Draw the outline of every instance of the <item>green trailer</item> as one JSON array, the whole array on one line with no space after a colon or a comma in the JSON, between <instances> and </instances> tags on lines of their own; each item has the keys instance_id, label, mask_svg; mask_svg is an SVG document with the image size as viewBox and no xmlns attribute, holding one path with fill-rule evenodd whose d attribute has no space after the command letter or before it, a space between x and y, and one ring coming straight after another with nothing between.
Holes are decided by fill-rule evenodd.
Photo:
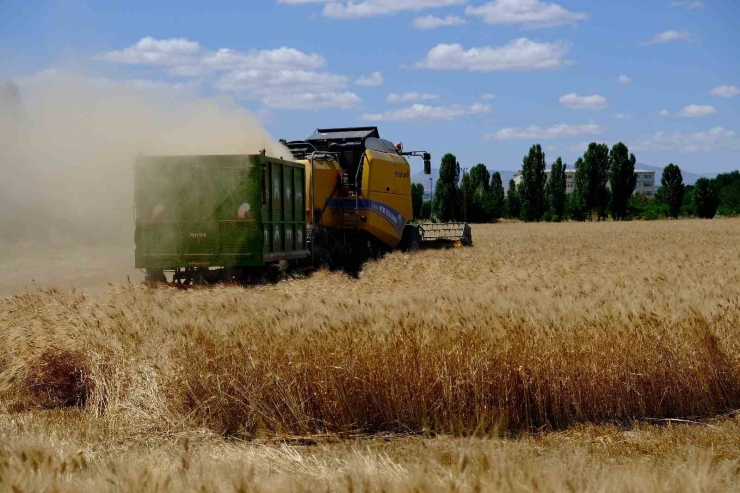
<instances>
[{"instance_id":1,"label":"green trailer","mask_svg":"<svg viewBox=\"0 0 740 493\"><path fill-rule=\"evenodd\" d=\"M171 272L173 282L185 284L261 278L282 263L298 262L308 258L305 205L306 173L302 164L261 155L143 156L138 158L135 167L135 262L136 268L146 269L148 281L166 282L165 272Z\"/></svg>"}]
</instances>

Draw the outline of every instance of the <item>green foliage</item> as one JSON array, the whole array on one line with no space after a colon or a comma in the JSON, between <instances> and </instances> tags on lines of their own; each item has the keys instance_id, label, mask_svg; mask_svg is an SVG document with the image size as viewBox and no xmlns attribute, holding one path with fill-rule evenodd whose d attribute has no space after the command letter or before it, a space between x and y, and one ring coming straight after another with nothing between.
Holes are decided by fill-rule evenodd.
<instances>
[{"instance_id":1,"label":"green foliage","mask_svg":"<svg viewBox=\"0 0 740 493\"><path fill-rule=\"evenodd\" d=\"M491 177L489 190L490 189L491 198L492 218L496 220L504 216L506 212L505 209L505 195L501 177L499 172L494 172Z\"/></svg>"},{"instance_id":2,"label":"green foliage","mask_svg":"<svg viewBox=\"0 0 740 493\"><path fill-rule=\"evenodd\" d=\"M694 189L694 208L698 217L712 219L715 215L719 205L719 199L716 181L703 178L697 180Z\"/></svg>"},{"instance_id":3,"label":"green foliage","mask_svg":"<svg viewBox=\"0 0 740 493\"><path fill-rule=\"evenodd\" d=\"M422 184L414 183L411 185L412 207L414 220L415 219L421 218L422 214L423 197L424 193L424 188Z\"/></svg>"},{"instance_id":4,"label":"green foliage","mask_svg":"<svg viewBox=\"0 0 740 493\"><path fill-rule=\"evenodd\" d=\"M545 190L547 205L547 211L546 213L547 219L559 222L563 218L566 204L566 173L565 175L566 166L559 156L556 161L552 164L550 176L546 183Z\"/></svg>"},{"instance_id":5,"label":"green foliage","mask_svg":"<svg viewBox=\"0 0 740 493\"><path fill-rule=\"evenodd\" d=\"M683 200L681 206L681 214L685 216L694 216L694 209L693 205L694 199L694 185L684 185L684 195Z\"/></svg>"},{"instance_id":6,"label":"green foliage","mask_svg":"<svg viewBox=\"0 0 740 493\"><path fill-rule=\"evenodd\" d=\"M669 214L669 210L666 203L655 200L651 200L647 197L643 195L633 195L628 199L627 206L627 215L633 219L654 220L667 218Z\"/></svg>"},{"instance_id":7,"label":"green foliage","mask_svg":"<svg viewBox=\"0 0 740 493\"><path fill-rule=\"evenodd\" d=\"M718 190L719 202L718 212L723 215L735 215L740 214L740 171L732 171L734 172L719 174L715 179L716 185Z\"/></svg>"},{"instance_id":8,"label":"green foliage","mask_svg":"<svg viewBox=\"0 0 740 493\"><path fill-rule=\"evenodd\" d=\"M428 220L431 219L432 213L432 201L430 200L426 200L428 201L423 201L420 218L424 220Z\"/></svg>"},{"instance_id":9,"label":"green foliage","mask_svg":"<svg viewBox=\"0 0 740 493\"><path fill-rule=\"evenodd\" d=\"M536 144L530 148L528 155L523 158L522 177L521 184L518 191L521 205L520 218L525 221L537 221L541 219L545 211L546 204L544 190L546 177L545 172L545 154L543 153L540 145Z\"/></svg>"},{"instance_id":10,"label":"green foliage","mask_svg":"<svg viewBox=\"0 0 740 493\"><path fill-rule=\"evenodd\" d=\"M600 218L605 218L610 195L606 188L609 172L609 150L607 144L599 144L594 142L590 144L584 156L576 161L575 170L575 191L578 195L578 202L579 214L584 218L591 218L596 214Z\"/></svg>"},{"instance_id":11,"label":"green foliage","mask_svg":"<svg viewBox=\"0 0 740 493\"><path fill-rule=\"evenodd\" d=\"M493 196L490 190L485 190L481 184L475 191L474 195L475 213L476 215L473 222L485 223L490 222L498 218L497 214L499 213L495 207Z\"/></svg>"},{"instance_id":12,"label":"green foliage","mask_svg":"<svg viewBox=\"0 0 740 493\"><path fill-rule=\"evenodd\" d=\"M677 218L681 209L684 198L685 190L681 171L679 167L672 163L664 168L661 179L661 203L664 199L668 207L670 217Z\"/></svg>"},{"instance_id":13,"label":"green foliage","mask_svg":"<svg viewBox=\"0 0 740 493\"><path fill-rule=\"evenodd\" d=\"M520 217L521 205L518 190L515 183L512 178L509 183L509 186L506 197L506 205L507 217L514 219Z\"/></svg>"},{"instance_id":14,"label":"green foliage","mask_svg":"<svg viewBox=\"0 0 740 493\"><path fill-rule=\"evenodd\" d=\"M627 204L635 189L637 178L635 172L636 159L634 154L630 154L627 146L620 142L613 146L609 156L609 181L611 189L610 211L613 219L618 220L623 220L627 214Z\"/></svg>"},{"instance_id":15,"label":"green foliage","mask_svg":"<svg viewBox=\"0 0 740 493\"><path fill-rule=\"evenodd\" d=\"M461 208L460 191L458 185L460 174L460 167L455 156L449 153L443 156L440 165L439 178L436 182L434 196L434 214L442 221L451 221L458 217Z\"/></svg>"},{"instance_id":16,"label":"green foliage","mask_svg":"<svg viewBox=\"0 0 740 493\"><path fill-rule=\"evenodd\" d=\"M486 167L483 163L479 163L471 168L470 173L470 177L473 189L476 190L481 187L486 191L489 191L489 186L490 174Z\"/></svg>"},{"instance_id":17,"label":"green foliage","mask_svg":"<svg viewBox=\"0 0 740 493\"><path fill-rule=\"evenodd\" d=\"M563 217L578 221L584 221L584 210L582 206L582 199L578 191L574 191L573 193L566 195L565 209Z\"/></svg>"},{"instance_id":18,"label":"green foliage","mask_svg":"<svg viewBox=\"0 0 740 493\"><path fill-rule=\"evenodd\" d=\"M470 174L464 173L462 177L461 186L460 188L463 201L462 206L462 217L465 221L474 222L478 222L478 211L475 202L475 191L471 179Z\"/></svg>"}]
</instances>

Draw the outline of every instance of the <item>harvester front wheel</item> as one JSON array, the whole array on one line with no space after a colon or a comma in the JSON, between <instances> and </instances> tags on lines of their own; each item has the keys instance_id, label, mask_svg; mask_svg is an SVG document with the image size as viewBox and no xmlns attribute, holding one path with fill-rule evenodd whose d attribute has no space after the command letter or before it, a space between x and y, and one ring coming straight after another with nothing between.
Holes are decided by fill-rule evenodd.
<instances>
[{"instance_id":1,"label":"harvester front wheel","mask_svg":"<svg viewBox=\"0 0 740 493\"><path fill-rule=\"evenodd\" d=\"M417 227L413 225L406 225L404 229L401 241L400 246L403 251L411 252L415 252L419 250L421 246L422 241L421 236Z\"/></svg>"}]
</instances>

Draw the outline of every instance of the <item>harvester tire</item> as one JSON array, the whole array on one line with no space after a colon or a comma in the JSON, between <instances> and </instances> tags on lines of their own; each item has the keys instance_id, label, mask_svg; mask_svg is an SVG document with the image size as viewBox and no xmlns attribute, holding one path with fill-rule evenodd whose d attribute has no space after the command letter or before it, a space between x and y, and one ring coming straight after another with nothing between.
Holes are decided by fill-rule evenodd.
<instances>
[{"instance_id":1,"label":"harvester tire","mask_svg":"<svg viewBox=\"0 0 740 493\"><path fill-rule=\"evenodd\" d=\"M408 225L404 228L401 243L401 250L412 253L420 250L422 241L418 228L412 225Z\"/></svg>"}]
</instances>

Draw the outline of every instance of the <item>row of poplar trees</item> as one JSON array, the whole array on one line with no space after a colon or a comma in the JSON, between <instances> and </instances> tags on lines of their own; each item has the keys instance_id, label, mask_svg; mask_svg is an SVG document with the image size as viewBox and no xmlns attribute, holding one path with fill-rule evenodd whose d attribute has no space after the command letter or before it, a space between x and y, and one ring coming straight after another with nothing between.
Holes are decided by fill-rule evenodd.
<instances>
[{"instance_id":1,"label":"row of poplar trees","mask_svg":"<svg viewBox=\"0 0 740 493\"><path fill-rule=\"evenodd\" d=\"M672 163L663 168L660 187L653 200L632 196L636 186L635 157L621 141L610 149L606 144L591 143L582 157L576 161L572 194L567 194L566 165L559 156L551 166L549 179L547 180L545 155L539 144L532 146L523 160L522 179L518 187L512 179L505 195L501 177L498 172L490 173L484 164L478 164L460 178L460 166L454 154L446 154L442 159L433 201L423 201L424 187L420 184L412 184L413 209L415 218L428 219L432 217L442 221L464 220L477 223L494 221L502 217L514 218L526 221L547 221L601 219L611 215L616 221L631 217L677 217L681 214L709 218L713 217L720 206L724 214L740 214L740 171L723 174L712 180L701 178L692 186L684 186L680 168Z\"/></svg>"},{"instance_id":2,"label":"row of poplar trees","mask_svg":"<svg viewBox=\"0 0 740 493\"><path fill-rule=\"evenodd\" d=\"M635 157L621 141L610 149L607 145L593 142L589 145L587 151L575 162L574 188L570 198L566 193L566 166L560 157L552 164L549 181L545 173L546 163L545 154L539 144L532 146L523 161L521 182L518 187L511 180L507 197L508 215L526 221L551 220L560 222L565 216L567 206L570 217L577 220L582 220L595 218L602 219L607 217L608 211L615 220L622 220L627 216L628 202L636 187Z\"/></svg>"},{"instance_id":3,"label":"row of poplar trees","mask_svg":"<svg viewBox=\"0 0 740 493\"><path fill-rule=\"evenodd\" d=\"M482 162L472 167L469 173L465 173L460 181L461 169L456 157L448 152L441 160L439 175L435 187L433 195L433 202L422 203L423 186L419 184L414 184L412 190L415 216L425 218L432 216L441 221L452 221L465 219L470 222L490 222L506 216L506 209L504 189L501 177L498 172L490 173Z\"/></svg>"}]
</instances>

